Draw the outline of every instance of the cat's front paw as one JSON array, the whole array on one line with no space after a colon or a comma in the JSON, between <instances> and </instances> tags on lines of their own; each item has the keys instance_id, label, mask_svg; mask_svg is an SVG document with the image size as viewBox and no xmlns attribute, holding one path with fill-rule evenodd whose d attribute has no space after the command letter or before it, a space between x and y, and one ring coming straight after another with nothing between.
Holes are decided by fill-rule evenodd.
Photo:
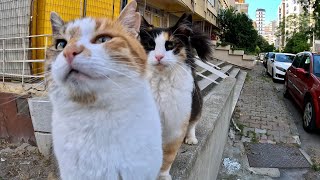
<instances>
[{"instance_id":1,"label":"cat's front paw","mask_svg":"<svg viewBox=\"0 0 320 180\"><path fill-rule=\"evenodd\" d=\"M185 143L191 145L195 145L199 142L198 141L196 137L186 137L185 139Z\"/></svg>"},{"instance_id":2,"label":"cat's front paw","mask_svg":"<svg viewBox=\"0 0 320 180\"><path fill-rule=\"evenodd\" d=\"M172 179L171 175L160 175L158 178L158 180L172 180Z\"/></svg>"}]
</instances>

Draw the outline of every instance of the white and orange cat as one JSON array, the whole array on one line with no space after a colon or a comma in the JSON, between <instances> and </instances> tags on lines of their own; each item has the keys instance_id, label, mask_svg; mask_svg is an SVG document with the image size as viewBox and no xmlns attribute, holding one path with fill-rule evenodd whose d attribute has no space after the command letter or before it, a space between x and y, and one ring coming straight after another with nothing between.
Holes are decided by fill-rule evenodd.
<instances>
[{"instance_id":1,"label":"white and orange cat","mask_svg":"<svg viewBox=\"0 0 320 180\"><path fill-rule=\"evenodd\" d=\"M51 19L54 43L49 52L50 63L47 68L51 71L49 96L53 106L52 129L54 151L59 165L60 175L63 180L87 180L91 179L126 180L152 180L157 178L162 162L162 149L160 117L148 82L145 77L147 65L147 57L143 48L137 39L141 21L139 13L135 12L137 4L133 0L124 9L117 20L85 18L79 19L69 22L65 22L55 13L51 13Z\"/></svg>"}]
</instances>

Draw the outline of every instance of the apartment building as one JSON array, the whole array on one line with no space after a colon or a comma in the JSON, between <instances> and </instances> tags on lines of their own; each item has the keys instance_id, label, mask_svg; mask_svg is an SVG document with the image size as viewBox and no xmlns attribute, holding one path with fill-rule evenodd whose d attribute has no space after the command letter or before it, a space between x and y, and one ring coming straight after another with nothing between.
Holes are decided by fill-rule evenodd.
<instances>
[{"instance_id":1,"label":"apartment building","mask_svg":"<svg viewBox=\"0 0 320 180\"><path fill-rule=\"evenodd\" d=\"M276 38L277 25L278 25L276 20L274 20L267 24L264 28L264 32L263 37L267 40L270 45L273 44L275 45L276 43L277 36Z\"/></svg>"},{"instance_id":2,"label":"apartment building","mask_svg":"<svg viewBox=\"0 0 320 180\"><path fill-rule=\"evenodd\" d=\"M234 6L237 11L241 13L244 13L248 15L248 12L249 4L245 3L245 0L235 0L235 6Z\"/></svg>"},{"instance_id":3,"label":"apartment building","mask_svg":"<svg viewBox=\"0 0 320 180\"><path fill-rule=\"evenodd\" d=\"M264 31L265 17L265 13L266 13L265 9L257 9L256 12L256 18L257 28L258 34L263 36L264 35Z\"/></svg>"}]
</instances>

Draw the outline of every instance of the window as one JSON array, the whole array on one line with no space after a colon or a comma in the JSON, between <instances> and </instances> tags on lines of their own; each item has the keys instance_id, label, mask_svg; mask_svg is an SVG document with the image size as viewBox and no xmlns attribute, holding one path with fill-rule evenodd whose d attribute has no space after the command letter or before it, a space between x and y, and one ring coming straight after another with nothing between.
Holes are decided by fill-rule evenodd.
<instances>
[{"instance_id":1,"label":"window","mask_svg":"<svg viewBox=\"0 0 320 180\"><path fill-rule=\"evenodd\" d=\"M278 54L277 53L275 61L280 62L287 62L292 63L293 60L295 56L293 55Z\"/></svg>"},{"instance_id":2,"label":"window","mask_svg":"<svg viewBox=\"0 0 320 180\"><path fill-rule=\"evenodd\" d=\"M313 65L313 73L318 77L320 77L320 55L314 55L313 58L314 56Z\"/></svg>"},{"instance_id":3,"label":"window","mask_svg":"<svg viewBox=\"0 0 320 180\"><path fill-rule=\"evenodd\" d=\"M303 64L302 68L306 70L305 71L309 72L310 70L310 63L311 57L310 56L306 54L305 56L305 60L302 62Z\"/></svg>"},{"instance_id":4,"label":"window","mask_svg":"<svg viewBox=\"0 0 320 180\"><path fill-rule=\"evenodd\" d=\"M294 10L295 12L297 8L295 7L297 6L294 6Z\"/></svg>"},{"instance_id":5,"label":"window","mask_svg":"<svg viewBox=\"0 0 320 180\"><path fill-rule=\"evenodd\" d=\"M310 57L307 55L301 55L300 58L301 56L300 61L300 63L298 67L298 68L302 68L306 70L307 71L309 71L310 63Z\"/></svg>"},{"instance_id":6,"label":"window","mask_svg":"<svg viewBox=\"0 0 320 180\"><path fill-rule=\"evenodd\" d=\"M300 63L301 63L303 56L303 54L299 54L297 55L296 55L292 64L293 67L298 68Z\"/></svg>"}]
</instances>

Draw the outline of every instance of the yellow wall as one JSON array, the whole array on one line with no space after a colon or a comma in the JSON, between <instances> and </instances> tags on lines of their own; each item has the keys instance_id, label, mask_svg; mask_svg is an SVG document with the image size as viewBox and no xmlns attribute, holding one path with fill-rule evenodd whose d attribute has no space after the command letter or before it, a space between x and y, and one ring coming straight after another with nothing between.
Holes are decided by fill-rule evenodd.
<instances>
[{"instance_id":1,"label":"yellow wall","mask_svg":"<svg viewBox=\"0 0 320 180\"><path fill-rule=\"evenodd\" d=\"M34 0L33 3L33 8L32 31L32 35L52 34L50 20L50 12L53 11L57 12L65 21L69 21L73 19L79 18L86 14L86 16L95 17L103 17L114 18L118 17L120 12L121 0L86 0L86 8L84 8L84 0ZM45 37L39 38L32 38L32 47L45 47ZM44 50L33 50L32 55L32 59L45 59L44 54ZM32 69L34 74L43 72L43 63L33 63ZM47 45L51 45L51 40L49 37ZM84 9L87 11L84 14Z\"/></svg>"}]
</instances>

